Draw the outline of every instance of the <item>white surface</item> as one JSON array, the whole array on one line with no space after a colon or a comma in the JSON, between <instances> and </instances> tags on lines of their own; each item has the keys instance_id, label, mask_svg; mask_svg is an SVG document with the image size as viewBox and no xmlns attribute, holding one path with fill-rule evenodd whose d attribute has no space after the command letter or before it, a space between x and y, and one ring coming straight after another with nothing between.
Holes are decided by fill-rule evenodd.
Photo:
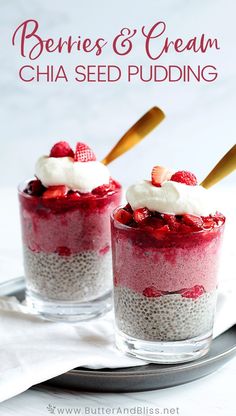
<instances>
[{"instance_id":1,"label":"white surface","mask_svg":"<svg viewBox=\"0 0 236 416\"><path fill-rule=\"evenodd\" d=\"M0 118L1 132L0 173L1 186L13 186L26 177L32 176L34 164L40 154L44 154L57 139L67 139L73 143L77 140L88 140L101 159L124 131L150 106L159 105L164 109L168 117L165 122L136 148L121 159L114 162L111 167L112 174L126 185L149 176L151 167L157 163L178 169L190 169L201 179L235 140L235 118L236 82L232 57L235 38L235 0L218 1L150 0L143 2L121 0L116 4L106 0L90 2L82 0L59 1L37 0L2 0L0 7L1 64L0 73ZM59 84L21 84L17 78L18 67L24 63L17 58L17 52L11 45L11 37L15 28L20 22L29 17L38 18L45 37L72 34L111 37L124 26L137 27L162 19L167 21L170 38L181 36L185 37L204 32L220 38L221 50L219 54L212 53L202 58L197 54L198 63L213 61L221 74L216 83L208 84L138 84L91 85ZM181 416L222 416L235 416L235 392L236 358L211 376L186 385L159 391L128 394L89 394L64 391L47 387L32 389L0 405L0 416L29 416L50 415L46 408L50 402L58 407L127 407L142 406L179 407ZM18 261L20 251L19 223L16 214L16 205L11 205L7 199L8 190L1 199L0 216L0 261L3 279L23 274ZM170 56L161 63L196 64L196 57L184 55ZM143 58L143 52L140 46L133 55L134 63L151 64ZM87 63L89 58L77 56L72 59L62 58L67 66L78 64L79 60ZM100 60L117 62L108 53ZM228 185L236 180L233 175L223 182ZM221 197L231 200L233 193L228 192ZM8 257L12 263L11 274L8 270ZM44 57L40 64L46 65ZM58 64L61 59L52 61Z\"/></svg>"}]
</instances>

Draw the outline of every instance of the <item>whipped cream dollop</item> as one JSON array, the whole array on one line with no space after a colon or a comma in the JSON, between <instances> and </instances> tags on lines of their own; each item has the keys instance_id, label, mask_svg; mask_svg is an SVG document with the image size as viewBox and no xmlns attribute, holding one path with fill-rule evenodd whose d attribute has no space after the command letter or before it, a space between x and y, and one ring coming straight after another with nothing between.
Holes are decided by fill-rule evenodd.
<instances>
[{"instance_id":1,"label":"whipped cream dollop","mask_svg":"<svg viewBox=\"0 0 236 416\"><path fill-rule=\"evenodd\" d=\"M151 211L156 211L161 213L165 213L177 215L188 214L203 216L207 216L216 212L214 199L211 192L198 185L194 186L190 186L185 184L172 181L165 181L161 187L156 187L150 182L145 180L129 187L126 194L127 201L131 206L133 210L140 208L147 208Z\"/></svg>"},{"instance_id":2,"label":"whipped cream dollop","mask_svg":"<svg viewBox=\"0 0 236 416\"><path fill-rule=\"evenodd\" d=\"M37 177L42 183L46 187L58 185L66 185L70 190L77 191L84 193L90 192L97 187L102 185L109 184L110 176L109 170L105 165L98 161L78 162L69 157L54 158L54 157L43 156L38 159L35 168L35 173Z\"/></svg>"}]
</instances>

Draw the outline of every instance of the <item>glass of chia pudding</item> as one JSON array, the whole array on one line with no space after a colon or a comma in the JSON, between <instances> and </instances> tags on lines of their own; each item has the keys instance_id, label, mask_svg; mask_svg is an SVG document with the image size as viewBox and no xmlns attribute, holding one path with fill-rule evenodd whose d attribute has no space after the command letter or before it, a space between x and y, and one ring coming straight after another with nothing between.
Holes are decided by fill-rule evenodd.
<instances>
[{"instance_id":1,"label":"glass of chia pudding","mask_svg":"<svg viewBox=\"0 0 236 416\"><path fill-rule=\"evenodd\" d=\"M182 170L174 174L164 167L154 166L151 181L143 181L129 188L126 195L128 204L123 208L117 208L111 216L114 283L114 298L116 329L116 345L121 351L152 362L163 363L174 363L195 360L208 352L211 343L216 301L218 264L225 221L225 217L215 210L214 203L211 192L198 185L194 174Z\"/></svg>"},{"instance_id":2,"label":"glass of chia pudding","mask_svg":"<svg viewBox=\"0 0 236 416\"><path fill-rule=\"evenodd\" d=\"M43 156L37 161L35 171L36 178L19 185L19 196L22 231L27 304L37 312L46 318L54 320L77 321L90 319L102 315L111 308L112 268L110 242L110 214L120 202L121 196L121 187L119 183L112 179L106 166L96 160L95 155L89 147L82 143L77 143L74 153L67 142L59 142L54 145L49 156Z\"/></svg>"}]
</instances>

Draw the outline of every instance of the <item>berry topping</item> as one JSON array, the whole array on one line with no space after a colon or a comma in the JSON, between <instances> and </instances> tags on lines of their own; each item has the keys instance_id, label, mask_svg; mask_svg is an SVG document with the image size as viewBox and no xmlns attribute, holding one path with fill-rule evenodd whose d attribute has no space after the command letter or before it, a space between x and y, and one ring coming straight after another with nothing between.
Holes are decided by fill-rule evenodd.
<instances>
[{"instance_id":1,"label":"berry topping","mask_svg":"<svg viewBox=\"0 0 236 416\"><path fill-rule=\"evenodd\" d=\"M137 228L141 229L151 236L159 240L170 239L171 235L180 233L195 233L199 231L210 231L223 225L225 221L225 217L220 213L218 212L214 215L210 215L205 217L196 215L188 214L178 215L156 212L158 211L151 211L147 208L139 208L133 211L131 206L128 203L125 207L118 210L115 216L116 220L133 228Z\"/></svg>"},{"instance_id":2,"label":"berry topping","mask_svg":"<svg viewBox=\"0 0 236 416\"><path fill-rule=\"evenodd\" d=\"M81 142L78 142L76 146L76 148L74 158L75 161L84 162L92 161L96 161L96 157L94 153L90 147L88 145Z\"/></svg>"},{"instance_id":3,"label":"berry topping","mask_svg":"<svg viewBox=\"0 0 236 416\"><path fill-rule=\"evenodd\" d=\"M50 152L50 157L58 158L61 157L74 157L74 153L69 144L65 141L60 141L53 146Z\"/></svg>"},{"instance_id":4,"label":"berry topping","mask_svg":"<svg viewBox=\"0 0 236 416\"><path fill-rule=\"evenodd\" d=\"M163 218L169 227L170 230L173 231L177 231L179 230L180 224L177 219L175 215L165 214L163 214Z\"/></svg>"},{"instance_id":5,"label":"berry topping","mask_svg":"<svg viewBox=\"0 0 236 416\"><path fill-rule=\"evenodd\" d=\"M195 299L202 295L205 291L204 287L201 285L195 285L194 287L187 289L182 289L177 292L175 292L181 294L182 297Z\"/></svg>"},{"instance_id":6,"label":"berry topping","mask_svg":"<svg viewBox=\"0 0 236 416\"><path fill-rule=\"evenodd\" d=\"M102 185L96 188L92 191L92 195L93 194L100 196L106 195L109 192L110 188L110 184L104 184L106 185Z\"/></svg>"},{"instance_id":7,"label":"berry topping","mask_svg":"<svg viewBox=\"0 0 236 416\"><path fill-rule=\"evenodd\" d=\"M52 186L48 187L46 191L45 191L43 195L43 199L54 199L63 198L67 196L68 189L66 186L62 185L57 185L59 186Z\"/></svg>"},{"instance_id":8,"label":"berry topping","mask_svg":"<svg viewBox=\"0 0 236 416\"><path fill-rule=\"evenodd\" d=\"M175 173L170 177L171 181L179 182L184 184L193 186L197 185L197 180L196 176L192 173L187 171L179 171Z\"/></svg>"},{"instance_id":9,"label":"berry topping","mask_svg":"<svg viewBox=\"0 0 236 416\"><path fill-rule=\"evenodd\" d=\"M159 297L165 294L166 294L166 292L158 290L153 286L152 286L145 288L143 291L143 295L146 297Z\"/></svg>"},{"instance_id":10,"label":"berry topping","mask_svg":"<svg viewBox=\"0 0 236 416\"><path fill-rule=\"evenodd\" d=\"M37 196L41 196L45 190L46 189L42 184L40 180L36 179L31 181L30 181L27 186L25 190L25 191L28 195Z\"/></svg>"},{"instance_id":11,"label":"berry topping","mask_svg":"<svg viewBox=\"0 0 236 416\"><path fill-rule=\"evenodd\" d=\"M133 214L134 221L138 223L142 223L145 220L151 215L150 211L146 208L138 208L140 209L136 209Z\"/></svg>"},{"instance_id":12,"label":"berry topping","mask_svg":"<svg viewBox=\"0 0 236 416\"><path fill-rule=\"evenodd\" d=\"M114 215L115 220L116 220L121 223L125 225L129 224L132 220L133 219L133 215L124 209L122 208L121 208L117 210Z\"/></svg>"},{"instance_id":13,"label":"berry topping","mask_svg":"<svg viewBox=\"0 0 236 416\"><path fill-rule=\"evenodd\" d=\"M170 179L171 175L171 173L167 168L159 166L155 166L152 170L151 177L152 185L157 186L155 187L160 187L163 182Z\"/></svg>"},{"instance_id":14,"label":"berry topping","mask_svg":"<svg viewBox=\"0 0 236 416\"><path fill-rule=\"evenodd\" d=\"M146 225L151 229L156 229L161 228L166 224L163 218L161 217L150 216L145 222L145 226Z\"/></svg>"},{"instance_id":15,"label":"berry topping","mask_svg":"<svg viewBox=\"0 0 236 416\"><path fill-rule=\"evenodd\" d=\"M194 231L196 231L196 229L191 227L190 225L187 225L183 223L180 223L180 225L178 231L184 233L190 233Z\"/></svg>"},{"instance_id":16,"label":"berry topping","mask_svg":"<svg viewBox=\"0 0 236 416\"><path fill-rule=\"evenodd\" d=\"M67 195L68 199L73 200L77 200L81 198L81 194L79 192L75 191L69 191L69 193Z\"/></svg>"},{"instance_id":17,"label":"berry topping","mask_svg":"<svg viewBox=\"0 0 236 416\"><path fill-rule=\"evenodd\" d=\"M161 240L165 238L166 234L167 233L171 230L170 229L168 225L164 225L163 227L156 229L153 230L152 233L156 239Z\"/></svg>"},{"instance_id":18,"label":"berry topping","mask_svg":"<svg viewBox=\"0 0 236 416\"><path fill-rule=\"evenodd\" d=\"M184 223L185 224L195 228L197 230L198 230L202 229L203 221L201 217L199 216L187 214L184 214L182 217L182 219Z\"/></svg>"}]
</instances>

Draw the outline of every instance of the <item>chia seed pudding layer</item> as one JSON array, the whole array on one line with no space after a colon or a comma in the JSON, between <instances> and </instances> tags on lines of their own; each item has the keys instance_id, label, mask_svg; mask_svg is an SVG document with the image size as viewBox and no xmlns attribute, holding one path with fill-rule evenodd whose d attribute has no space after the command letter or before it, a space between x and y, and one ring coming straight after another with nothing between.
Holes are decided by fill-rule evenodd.
<instances>
[{"instance_id":1,"label":"chia seed pudding layer","mask_svg":"<svg viewBox=\"0 0 236 416\"><path fill-rule=\"evenodd\" d=\"M78 253L67 256L63 256L56 253L33 252L25 246L24 249L24 264L26 277L27 287L36 294L49 300L62 301L71 301L86 302L97 298L108 292L112 284L111 257L110 251L103 254L93 251L82 251Z\"/></svg>"},{"instance_id":2,"label":"chia seed pudding layer","mask_svg":"<svg viewBox=\"0 0 236 416\"><path fill-rule=\"evenodd\" d=\"M182 297L180 294L170 294L157 297L147 297L128 288L119 286L114 286L114 296L116 323L119 330L123 331L127 335L138 339L150 341L179 341L193 338L206 333L212 330L216 300L216 290L202 294L201 296L195 299Z\"/></svg>"}]
</instances>

